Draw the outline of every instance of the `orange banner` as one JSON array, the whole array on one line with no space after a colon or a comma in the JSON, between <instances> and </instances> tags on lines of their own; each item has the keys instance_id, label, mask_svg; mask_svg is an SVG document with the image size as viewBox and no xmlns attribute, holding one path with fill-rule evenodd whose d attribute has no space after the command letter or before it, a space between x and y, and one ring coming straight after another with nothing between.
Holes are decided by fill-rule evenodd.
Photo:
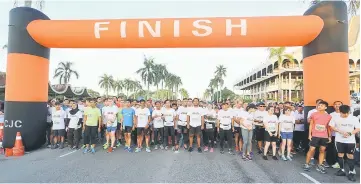
<instances>
[{"instance_id":1,"label":"orange banner","mask_svg":"<svg viewBox=\"0 0 361 184\"><path fill-rule=\"evenodd\" d=\"M263 17L227 18L190 18L138 19L110 20L37 20L33 21L28 25L27 29L32 38L37 42L42 45L49 48L181 48L204 47L266 47L289 46L302 46L307 44L317 37L323 28L324 23L320 17L311 15L312 16Z\"/></svg>"}]
</instances>

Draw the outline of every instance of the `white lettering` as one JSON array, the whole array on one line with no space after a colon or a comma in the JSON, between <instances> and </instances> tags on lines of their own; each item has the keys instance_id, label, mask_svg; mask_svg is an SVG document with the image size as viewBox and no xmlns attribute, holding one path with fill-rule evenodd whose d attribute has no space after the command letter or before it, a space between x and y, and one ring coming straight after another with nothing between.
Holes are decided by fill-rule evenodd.
<instances>
[{"instance_id":1,"label":"white lettering","mask_svg":"<svg viewBox=\"0 0 361 184\"><path fill-rule=\"evenodd\" d=\"M148 31L152 36L153 37L160 37L161 35L161 21L156 21L155 27L155 31L149 23L148 21L139 21L138 26L139 33L139 37L144 37L144 26L146 27Z\"/></svg>"},{"instance_id":2,"label":"white lettering","mask_svg":"<svg viewBox=\"0 0 361 184\"><path fill-rule=\"evenodd\" d=\"M246 19L240 19L240 24L232 24L232 20L230 19L226 19L226 36L232 36L232 28L240 28L240 35L245 36L247 32L247 24Z\"/></svg>"},{"instance_id":3,"label":"white lettering","mask_svg":"<svg viewBox=\"0 0 361 184\"><path fill-rule=\"evenodd\" d=\"M197 20L193 22L193 26L198 29L201 29L205 30L205 33L200 34L198 30L193 30L192 32L194 36L202 37L209 36L211 33L212 35L212 28L210 26L206 25L201 25L200 23L202 22L210 24L213 23L209 20Z\"/></svg>"},{"instance_id":4,"label":"white lettering","mask_svg":"<svg viewBox=\"0 0 361 184\"><path fill-rule=\"evenodd\" d=\"M104 31L108 30L108 27L100 27L100 25L107 25L111 23L109 22L96 22L94 26L94 30L95 38L100 39L100 31Z\"/></svg>"},{"instance_id":5,"label":"white lettering","mask_svg":"<svg viewBox=\"0 0 361 184\"><path fill-rule=\"evenodd\" d=\"M121 38L126 38L126 21L122 21L120 25L120 32Z\"/></svg>"},{"instance_id":6,"label":"white lettering","mask_svg":"<svg viewBox=\"0 0 361 184\"><path fill-rule=\"evenodd\" d=\"M174 37L179 37L180 35L180 21L178 20L174 20Z\"/></svg>"},{"instance_id":7,"label":"white lettering","mask_svg":"<svg viewBox=\"0 0 361 184\"><path fill-rule=\"evenodd\" d=\"M22 121L20 120L10 120L10 124L8 120L5 120L4 123L5 127L11 128L13 127L17 128L21 128L22 126Z\"/></svg>"}]
</instances>

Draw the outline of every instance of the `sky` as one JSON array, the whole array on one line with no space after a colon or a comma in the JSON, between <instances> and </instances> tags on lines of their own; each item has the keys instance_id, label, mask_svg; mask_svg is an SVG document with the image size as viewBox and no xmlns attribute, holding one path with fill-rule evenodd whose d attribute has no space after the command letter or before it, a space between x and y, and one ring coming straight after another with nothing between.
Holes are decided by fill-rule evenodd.
<instances>
[{"instance_id":1,"label":"sky","mask_svg":"<svg viewBox=\"0 0 361 184\"><path fill-rule=\"evenodd\" d=\"M165 64L169 71L181 77L183 83L182 87L188 91L191 97L201 97L208 86L210 80L213 76L217 65L224 65L227 69L227 75L225 79L225 87L232 90L235 81L251 70L267 60L268 53L265 48L193 48L189 49L51 49L49 79L53 85L59 82L53 78L54 72L59 62L69 61L74 63L74 69L79 72L79 79L72 78L70 82L72 86L89 88L104 93L98 84L101 75L106 74L112 75L116 79L130 78L140 80L136 70L143 66L143 55L155 58L156 63ZM137 0L96 1L74 0L70 1L64 0L59 1L47 0L43 12L53 20L113 19L134 18L204 17L245 17L302 15L310 5L299 0L276 1L270 0L256 0L240 1L232 0L213 1L197 0L193 1L185 0L145 0L141 1ZM0 0L0 45L6 44L8 35L8 12L13 6L13 1L7 0ZM0 71L6 71L6 50L0 50ZM288 48L293 51L296 48Z\"/></svg>"}]
</instances>

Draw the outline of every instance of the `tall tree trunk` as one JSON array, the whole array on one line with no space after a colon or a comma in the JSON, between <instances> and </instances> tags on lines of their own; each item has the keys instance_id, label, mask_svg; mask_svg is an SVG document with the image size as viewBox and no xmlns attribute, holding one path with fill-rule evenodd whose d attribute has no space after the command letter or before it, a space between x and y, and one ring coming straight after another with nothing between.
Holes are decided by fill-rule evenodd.
<instances>
[{"instance_id":1,"label":"tall tree trunk","mask_svg":"<svg viewBox=\"0 0 361 184\"><path fill-rule=\"evenodd\" d=\"M145 99L146 99L150 98L147 96L149 96L148 92L149 93L150 86L149 81L147 85L147 90Z\"/></svg>"},{"instance_id":2,"label":"tall tree trunk","mask_svg":"<svg viewBox=\"0 0 361 184\"><path fill-rule=\"evenodd\" d=\"M106 90L106 99L108 96L108 87L104 90Z\"/></svg>"},{"instance_id":3,"label":"tall tree trunk","mask_svg":"<svg viewBox=\"0 0 361 184\"><path fill-rule=\"evenodd\" d=\"M220 88L220 102L222 102L222 85Z\"/></svg>"},{"instance_id":4,"label":"tall tree trunk","mask_svg":"<svg viewBox=\"0 0 361 184\"><path fill-rule=\"evenodd\" d=\"M279 102L282 102L283 101L282 96L284 95L281 95L281 85L283 81L281 79L281 71L279 71L278 78L279 82L278 83L278 96Z\"/></svg>"}]
</instances>

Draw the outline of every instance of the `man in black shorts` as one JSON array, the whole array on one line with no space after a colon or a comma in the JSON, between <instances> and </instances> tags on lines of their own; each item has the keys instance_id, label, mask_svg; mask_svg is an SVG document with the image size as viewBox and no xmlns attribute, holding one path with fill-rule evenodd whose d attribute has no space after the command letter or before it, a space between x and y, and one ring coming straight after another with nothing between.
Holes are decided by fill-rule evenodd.
<instances>
[{"instance_id":1,"label":"man in black shorts","mask_svg":"<svg viewBox=\"0 0 361 184\"><path fill-rule=\"evenodd\" d=\"M348 179L351 181L356 181L355 177L356 173L354 166L355 166L354 155L356 144L355 136L360 130L360 124L357 118L349 114L351 108L347 105L343 105L339 107L340 112L340 116L332 119L330 123L330 127L336 132L335 139L336 148L338 155L338 161L340 166L340 170L334 175L341 176L346 176L346 173L344 169L344 154L346 154L347 158L346 162L349 167Z\"/></svg>"},{"instance_id":2,"label":"man in black shorts","mask_svg":"<svg viewBox=\"0 0 361 184\"><path fill-rule=\"evenodd\" d=\"M204 121L205 109L199 107L199 100L198 98L194 98L193 101L193 107L191 107L188 109L187 116L187 127L189 130L189 144L190 144L189 148L189 152L192 152L193 150L192 143L193 145L193 138L196 134L197 138L197 140L198 152L201 153L202 152L201 145L201 130L205 129L204 128Z\"/></svg>"}]
</instances>

